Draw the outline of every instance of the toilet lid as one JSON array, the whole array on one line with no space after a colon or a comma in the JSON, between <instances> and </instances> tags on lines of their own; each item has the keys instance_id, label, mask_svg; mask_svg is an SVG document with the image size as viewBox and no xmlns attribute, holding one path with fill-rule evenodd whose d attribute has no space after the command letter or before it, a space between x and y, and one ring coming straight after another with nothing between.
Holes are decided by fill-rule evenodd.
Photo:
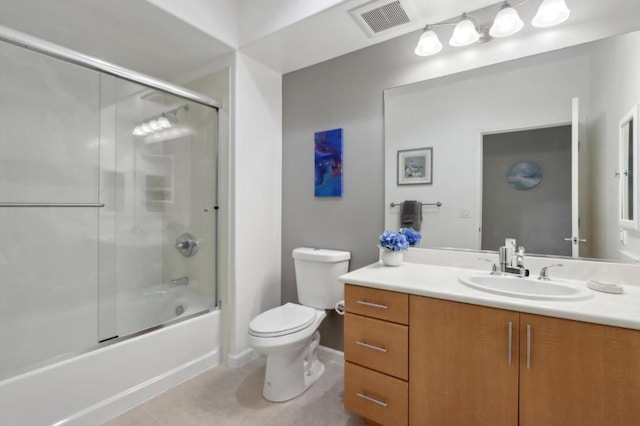
<instances>
[{"instance_id":1,"label":"toilet lid","mask_svg":"<svg viewBox=\"0 0 640 426\"><path fill-rule=\"evenodd\" d=\"M292 303L287 303L284 305L271 309L260 314L251 321L249 327L249 334L260 337L275 337L293 333L303 329L312 324L316 317L316 311L312 308Z\"/></svg>"}]
</instances>

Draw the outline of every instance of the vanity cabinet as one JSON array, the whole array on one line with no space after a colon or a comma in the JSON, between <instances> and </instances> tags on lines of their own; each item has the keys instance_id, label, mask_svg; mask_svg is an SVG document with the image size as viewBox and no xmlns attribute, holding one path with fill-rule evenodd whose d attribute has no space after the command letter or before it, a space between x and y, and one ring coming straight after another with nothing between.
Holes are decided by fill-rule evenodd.
<instances>
[{"instance_id":1,"label":"vanity cabinet","mask_svg":"<svg viewBox=\"0 0 640 426\"><path fill-rule=\"evenodd\" d=\"M607 425L626 426L639 425L640 414L640 331L491 308L412 295L410 299L410 425L441 425L598 426Z\"/></svg>"},{"instance_id":2,"label":"vanity cabinet","mask_svg":"<svg viewBox=\"0 0 640 426\"><path fill-rule=\"evenodd\" d=\"M410 425L469 425L514 426L518 424L518 313L509 311L410 295L410 384Z\"/></svg>"},{"instance_id":3,"label":"vanity cabinet","mask_svg":"<svg viewBox=\"0 0 640 426\"><path fill-rule=\"evenodd\" d=\"M520 317L520 426L561 425L599 426L604 425L628 426L640 424L640 331L522 313Z\"/></svg>"},{"instance_id":4,"label":"vanity cabinet","mask_svg":"<svg viewBox=\"0 0 640 426\"><path fill-rule=\"evenodd\" d=\"M408 362L409 340L408 316L409 298L408 294L349 285L345 285L345 326L344 335L345 357L345 383L344 402L345 408L381 425L406 425L408 421L408 381L409 375Z\"/></svg>"}]
</instances>

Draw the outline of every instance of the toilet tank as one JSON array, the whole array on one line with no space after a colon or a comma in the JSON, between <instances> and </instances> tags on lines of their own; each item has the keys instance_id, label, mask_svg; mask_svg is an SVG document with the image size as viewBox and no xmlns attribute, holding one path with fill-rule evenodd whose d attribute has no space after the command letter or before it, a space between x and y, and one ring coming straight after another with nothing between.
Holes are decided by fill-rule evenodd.
<instances>
[{"instance_id":1,"label":"toilet tank","mask_svg":"<svg viewBox=\"0 0 640 426\"><path fill-rule=\"evenodd\" d=\"M307 248L297 248L292 251L295 264L295 272L299 303L303 305L320 309L334 309L335 305L344 298L344 285L337 280L339 276L348 272L350 252L325 249Z\"/></svg>"}]
</instances>

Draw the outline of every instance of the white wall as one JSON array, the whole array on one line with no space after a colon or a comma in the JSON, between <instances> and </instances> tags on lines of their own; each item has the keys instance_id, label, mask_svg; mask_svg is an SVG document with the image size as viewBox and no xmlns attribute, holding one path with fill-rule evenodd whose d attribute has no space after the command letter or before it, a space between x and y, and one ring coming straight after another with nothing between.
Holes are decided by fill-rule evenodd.
<instances>
[{"instance_id":1,"label":"white wall","mask_svg":"<svg viewBox=\"0 0 640 426\"><path fill-rule=\"evenodd\" d=\"M626 244L611 236L618 235L619 228L617 219L619 214L618 181L614 176L618 166L619 141L618 131L619 121L632 107L640 102L640 33L636 32L612 39L607 39L596 44L591 65L591 77L592 106L589 112L589 142L595 147L591 168L596 184L592 186L592 220L600 224L593 229L592 237L600 249L596 256L627 261L632 260L622 252L630 253L637 260L640 256L640 232L629 231ZM640 195L636 188L636 196Z\"/></svg>"},{"instance_id":2,"label":"white wall","mask_svg":"<svg viewBox=\"0 0 640 426\"><path fill-rule=\"evenodd\" d=\"M280 262L281 256L281 196L282 174L282 76L241 53L236 53L233 64L231 134L231 207L232 214L230 227L232 244L230 262L232 266L229 283L230 334L229 351L229 360L231 364L248 352L247 331L250 320L258 314L280 304L281 282Z\"/></svg>"},{"instance_id":3,"label":"white wall","mask_svg":"<svg viewBox=\"0 0 640 426\"><path fill-rule=\"evenodd\" d=\"M229 227L231 210L229 180L230 182L229 135L230 87L230 63L219 64L221 69L206 75L196 78L185 84L184 86L206 95L220 102L221 106L218 112L218 172L217 177L218 203L220 207L218 211L218 238L216 250L218 258L217 283L217 301L221 301L225 309L222 310L223 320L221 329L222 345L221 354L224 362L227 355L229 340L229 328L225 325L229 323L229 305L230 243L230 231Z\"/></svg>"},{"instance_id":4,"label":"white wall","mask_svg":"<svg viewBox=\"0 0 640 426\"><path fill-rule=\"evenodd\" d=\"M442 207L423 207L422 247L448 247L480 249L479 229L481 225L482 199L482 134L571 123L571 101L574 96L585 100L588 96L588 50L581 46L536 56L385 91L385 229L398 229L400 225L400 207L390 208L390 202L400 203L405 200L418 200L424 203L442 202ZM433 185L397 185L397 151L423 147L433 147ZM463 218L462 211L469 212L469 218Z\"/></svg>"}]
</instances>

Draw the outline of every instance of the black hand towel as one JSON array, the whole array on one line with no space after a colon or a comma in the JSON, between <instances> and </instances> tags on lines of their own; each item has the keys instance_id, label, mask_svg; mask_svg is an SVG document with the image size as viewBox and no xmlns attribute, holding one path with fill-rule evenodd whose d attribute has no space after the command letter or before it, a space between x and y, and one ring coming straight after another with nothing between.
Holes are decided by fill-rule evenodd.
<instances>
[{"instance_id":1,"label":"black hand towel","mask_svg":"<svg viewBox=\"0 0 640 426\"><path fill-rule=\"evenodd\" d=\"M422 217L422 203L414 200L407 200L402 203L401 220L401 227L406 228L412 228L416 231L420 231L421 227Z\"/></svg>"}]
</instances>

